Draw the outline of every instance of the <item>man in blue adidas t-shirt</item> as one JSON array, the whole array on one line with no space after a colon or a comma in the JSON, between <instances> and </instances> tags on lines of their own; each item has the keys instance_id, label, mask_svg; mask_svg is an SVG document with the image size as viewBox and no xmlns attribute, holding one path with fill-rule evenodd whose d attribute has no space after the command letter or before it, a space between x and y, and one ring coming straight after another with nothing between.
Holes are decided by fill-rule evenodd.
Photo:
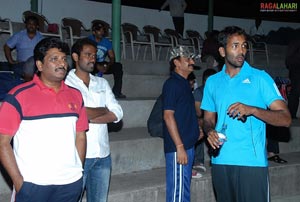
<instances>
[{"instance_id":1,"label":"man in blue adidas t-shirt","mask_svg":"<svg viewBox=\"0 0 300 202\"><path fill-rule=\"evenodd\" d=\"M114 50L113 50L111 41L107 38L105 36L106 30L107 28L103 23L97 22L92 25L92 30L93 34L88 37L90 39L96 42L97 44L97 57L95 69L99 71L100 75L105 74L113 74L114 80L114 85L112 89L113 92L116 98L126 98L126 96L121 92L122 88L122 83L123 71L122 64L117 62L115 62L115 55ZM107 56L109 60L107 63L105 60Z\"/></svg>"},{"instance_id":2,"label":"man in blue adidas t-shirt","mask_svg":"<svg viewBox=\"0 0 300 202\"><path fill-rule=\"evenodd\" d=\"M264 71L259 70L252 67L245 61L247 50L247 41L245 31L236 26L226 27L226 28L220 32L218 38L220 45L219 51L221 56L225 58L225 64L220 72L209 77L204 88L204 95L201 107L204 111L204 130L208 137L208 141L213 149L219 149L218 155L212 158L212 178L217 197L217 201L225 201L264 202L269 201L270 196L269 191L268 166L266 147L266 123L278 126L284 126L288 127L291 123L291 117L286 105L278 90L276 85L272 78ZM226 129L224 133L228 139L222 144L219 139L217 131L220 132L222 128Z\"/></svg>"}]
</instances>

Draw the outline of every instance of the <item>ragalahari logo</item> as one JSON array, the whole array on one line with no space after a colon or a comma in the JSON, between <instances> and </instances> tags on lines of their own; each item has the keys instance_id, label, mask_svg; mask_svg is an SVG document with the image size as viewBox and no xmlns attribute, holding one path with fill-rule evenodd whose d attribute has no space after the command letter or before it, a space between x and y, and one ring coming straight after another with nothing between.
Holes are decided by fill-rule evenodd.
<instances>
[{"instance_id":1,"label":"ragalahari logo","mask_svg":"<svg viewBox=\"0 0 300 202\"><path fill-rule=\"evenodd\" d=\"M292 2L285 2L287 3L281 2L282 3L274 2L262 2L264 3L260 3L260 12L297 12L298 8L298 3Z\"/></svg>"}]
</instances>

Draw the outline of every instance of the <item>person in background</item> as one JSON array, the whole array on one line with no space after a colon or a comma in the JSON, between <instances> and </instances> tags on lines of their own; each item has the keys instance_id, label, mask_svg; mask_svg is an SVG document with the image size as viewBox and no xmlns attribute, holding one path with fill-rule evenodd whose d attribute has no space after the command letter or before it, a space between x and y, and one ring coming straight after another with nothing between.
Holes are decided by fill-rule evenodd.
<instances>
[{"instance_id":1,"label":"person in background","mask_svg":"<svg viewBox=\"0 0 300 202\"><path fill-rule=\"evenodd\" d=\"M206 38L203 43L203 47L201 53L201 61L207 64L207 68L213 68L217 70L218 71L220 71L224 64L224 60L223 59L220 55L218 50L219 48L218 37L219 31L217 30L213 30L210 32L207 31L206 34L205 32Z\"/></svg>"},{"instance_id":2,"label":"person in background","mask_svg":"<svg viewBox=\"0 0 300 202\"><path fill-rule=\"evenodd\" d=\"M251 25L249 32L251 39L257 42L261 41L265 41L266 38L264 30L262 24L262 19L260 17L256 17L255 19L255 23L252 27Z\"/></svg>"},{"instance_id":3,"label":"person in background","mask_svg":"<svg viewBox=\"0 0 300 202\"><path fill-rule=\"evenodd\" d=\"M295 119L297 118L297 113L299 105L300 87L300 60L299 62L300 54L300 40L294 40L289 43L287 50L286 57L286 67L288 68L289 72L289 78L291 82L291 91L288 95L288 107L290 111L292 118Z\"/></svg>"},{"instance_id":4,"label":"person in background","mask_svg":"<svg viewBox=\"0 0 300 202\"><path fill-rule=\"evenodd\" d=\"M195 107L198 120L199 127L200 131L200 140L196 143L195 148L195 157L193 167L193 169L199 169L205 172L206 170L205 166L204 165L204 147L205 141L203 129L203 121L204 113L202 109L200 108L203 96L203 94L205 83L208 77L216 73L217 73L217 71L213 69L208 68L203 72L202 79L202 85L194 90Z\"/></svg>"},{"instance_id":5,"label":"person in background","mask_svg":"<svg viewBox=\"0 0 300 202\"><path fill-rule=\"evenodd\" d=\"M266 123L277 126L282 126L289 127L291 123L291 117L288 109L272 77L264 71L251 67L245 60L247 49L247 40L245 31L239 27L233 26L223 28L218 37L220 45L219 51L221 56L225 58L225 64L221 71L209 77L206 82L201 107L204 111L204 131L207 135L207 139L212 149L219 151L211 158L212 172L212 180L217 200L221 202L225 201L264 202L269 201L270 198L269 187L268 164L266 146Z\"/></svg>"},{"instance_id":6,"label":"person in background","mask_svg":"<svg viewBox=\"0 0 300 202\"><path fill-rule=\"evenodd\" d=\"M160 11L164 9L168 6L169 6L170 14L172 17L173 23L176 31L183 36L184 30L184 11L185 11L187 7L187 2L186 4L185 0L166 0L163 4L159 10Z\"/></svg>"},{"instance_id":7,"label":"person in background","mask_svg":"<svg viewBox=\"0 0 300 202\"><path fill-rule=\"evenodd\" d=\"M192 89L192 92L194 92L194 89L197 88L197 82L196 77L194 73L195 72L192 72L188 75L187 80L189 81L191 89Z\"/></svg>"},{"instance_id":8,"label":"person in background","mask_svg":"<svg viewBox=\"0 0 300 202\"><path fill-rule=\"evenodd\" d=\"M29 201L34 202L48 201L49 202L72 202L77 201L81 193L82 187L82 173L86 150L86 132L88 129L88 122L86 110L83 105L83 99L80 91L69 87L63 82L67 72L68 66L66 61L67 45L59 40L54 38L45 38L38 43L34 50L34 57L35 63L38 69L38 74L34 75L33 80L22 84L12 89L5 98L0 108L0 161L12 180L16 193L14 201L21 202ZM13 141L13 149L10 143Z\"/></svg>"},{"instance_id":9,"label":"person in background","mask_svg":"<svg viewBox=\"0 0 300 202\"><path fill-rule=\"evenodd\" d=\"M126 97L122 92L123 67L121 63L115 61L115 55L114 50L113 50L111 41L105 37L106 30L105 25L100 22L97 22L92 25L92 34L88 38L96 42L97 44L97 51L96 66L95 70L99 73L98 75L102 76L102 74L113 74L114 80L114 85L112 89L113 92L116 98L126 98ZM106 57L108 57L109 61L110 62L105 61Z\"/></svg>"},{"instance_id":10,"label":"person in background","mask_svg":"<svg viewBox=\"0 0 300 202\"><path fill-rule=\"evenodd\" d=\"M199 131L194 104L194 100L190 83L187 79L189 74L193 71L194 60L193 59L194 55L190 53L187 47L181 46L171 48L170 57L170 67L171 75L165 82L162 90L163 116L164 122L163 126L164 142L164 148L166 163L166 202L177 201L181 201L190 202L190 189L192 170L192 166L194 158L194 146L199 138Z\"/></svg>"},{"instance_id":11,"label":"person in background","mask_svg":"<svg viewBox=\"0 0 300 202\"><path fill-rule=\"evenodd\" d=\"M31 80L33 76L35 68L34 67L33 50L37 43L44 38L38 30L38 19L34 16L28 16L25 20L25 25L26 29L20 31L20 32L16 33L11 37L7 41L4 46L4 50L5 56L8 62L13 68L15 74L27 81ZM17 55L16 61L12 55L12 50L16 49ZM26 61L28 61L26 67L24 65Z\"/></svg>"},{"instance_id":12,"label":"person in background","mask_svg":"<svg viewBox=\"0 0 300 202\"><path fill-rule=\"evenodd\" d=\"M96 58L97 47L95 42L86 38L77 40L71 49L72 58L75 64L75 69L70 70L66 78L65 83L81 91L88 116L89 122L89 130L87 133L87 147L86 158L84 166L83 188L86 188L86 192L87 202L107 202L111 170L111 159L107 123L114 122L119 122L123 116L123 112L121 107L117 101L107 81L103 78L92 75ZM83 195L84 189L81 196L81 202Z\"/></svg>"}]
</instances>

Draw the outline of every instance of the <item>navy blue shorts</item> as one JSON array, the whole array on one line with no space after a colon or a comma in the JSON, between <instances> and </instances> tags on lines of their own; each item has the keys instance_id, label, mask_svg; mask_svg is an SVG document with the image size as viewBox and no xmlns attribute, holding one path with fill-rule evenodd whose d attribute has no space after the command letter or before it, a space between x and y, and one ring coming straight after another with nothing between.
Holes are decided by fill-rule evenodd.
<instances>
[{"instance_id":1,"label":"navy blue shorts","mask_svg":"<svg viewBox=\"0 0 300 202\"><path fill-rule=\"evenodd\" d=\"M82 190L82 182L83 184L82 177L81 179L73 183L64 185L38 185L28 182L24 182L20 190L16 195L15 201L18 202L40 202L44 201L51 202L74 202L78 201Z\"/></svg>"}]
</instances>

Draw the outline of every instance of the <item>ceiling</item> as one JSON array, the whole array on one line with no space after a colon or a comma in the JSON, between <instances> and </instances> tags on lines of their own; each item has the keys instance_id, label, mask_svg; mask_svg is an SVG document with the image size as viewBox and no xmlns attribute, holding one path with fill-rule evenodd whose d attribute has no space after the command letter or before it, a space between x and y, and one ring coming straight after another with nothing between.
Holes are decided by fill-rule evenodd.
<instances>
[{"instance_id":1,"label":"ceiling","mask_svg":"<svg viewBox=\"0 0 300 202\"><path fill-rule=\"evenodd\" d=\"M287 2L294 3L298 2L297 0L268 0L270 1L262 0L213 0L214 4L214 15L216 16L251 19L259 16L264 20L276 21L287 22L300 22L300 12L299 8L295 12L273 12L275 11L267 12L261 12L260 7L261 3L285 3ZM154 9L159 9L165 0L121 0L122 5L145 8ZM208 8L209 0L186 0L188 6L186 12L189 13L208 15ZM98 2L111 3L111 0L91 0ZM298 3L297 7L300 7L299 3Z\"/></svg>"}]
</instances>

